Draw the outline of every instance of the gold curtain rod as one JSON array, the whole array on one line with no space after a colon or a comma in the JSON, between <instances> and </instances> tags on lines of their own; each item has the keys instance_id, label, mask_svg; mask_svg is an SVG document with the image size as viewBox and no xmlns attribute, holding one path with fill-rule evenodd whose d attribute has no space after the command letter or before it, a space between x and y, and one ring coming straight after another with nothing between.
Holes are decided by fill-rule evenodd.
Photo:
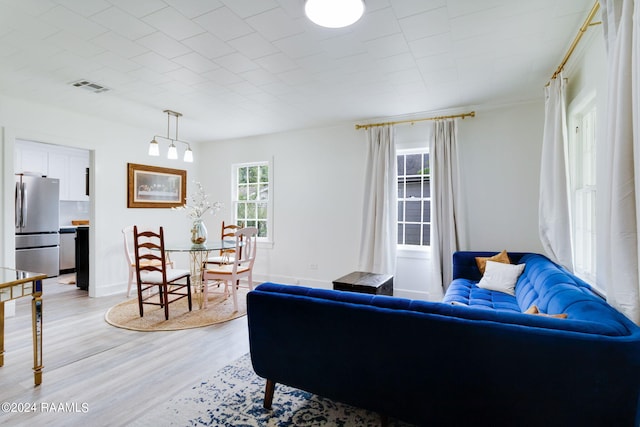
<instances>
[{"instance_id":1,"label":"gold curtain rod","mask_svg":"<svg viewBox=\"0 0 640 427\"><path fill-rule=\"evenodd\" d=\"M600 22L593 23L591 22L599 9L599 1L596 1L585 21L580 28L578 33L574 39L569 49L565 55L561 63L555 72L552 76L550 80L556 79L568 61L583 35L587 30L591 26L596 25L602 23Z\"/></svg>"},{"instance_id":2,"label":"gold curtain rod","mask_svg":"<svg viewBox=\"0 0 640 427\"><path fill-rule=\"evenodd\" d=\"M377 127L387 125L392 125L408 123L412 124L416 122L424 121L428 121L449 119L471 117L475 117L475 111L471 111L473 112L459 114L455 115L441 116L428 118L424 118L408 120L395 121L382 123L364 124L362 125L358 124L354 125L356 130L363 129L367 129L373 127Z\"/></svg>"}]
</instances>

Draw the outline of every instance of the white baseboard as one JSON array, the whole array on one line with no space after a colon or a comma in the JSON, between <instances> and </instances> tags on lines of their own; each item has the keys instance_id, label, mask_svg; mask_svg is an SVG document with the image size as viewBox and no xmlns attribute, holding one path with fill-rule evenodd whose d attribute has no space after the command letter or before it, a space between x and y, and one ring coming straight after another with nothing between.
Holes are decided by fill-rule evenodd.
<instances>
[{"instance_id":1,"label":"white baseboard","mask_svg":"<svg viewBox=\"0 0 640 427\"><path fill-rule=\"evenodd\" d=\"M265 282L270 282L282 284L298 285L307 287L325 289L332 289L332 282L313 279L298 278L286 276L277 276L255 275L253 279L255 285Z\"/></svg>"},{"instance_id":2,"label":"white baseboard","mask_svg":"<svg viewBox=\"0 0 640 427\"><path fill-rule=\"evenodd\" d=\"M296 285L320 289L333 289L333 282L314 279L304 278L298 278L287 276L279 276L257 275L253 277L254 286L264 282L270 282L282 284ZM429 292L404 289L394 288L394 296L403 298L430 301L434 300ZM126 293L127 286L127 282L114 283L96 290L96 297L100 297ZM4 307L6 312L8 307Z\"/></svg>"},{"instance_id":3,"label":"white baseboard","mask_svg":"<svg viewBox=\"0 0 640 427\"><path fill-rule=\"evenodd\" d=\"M101 297L114 295L118 294L122 294L126 295L127 285L128 287L128 282L116 282L118 283L113 283L106 286L103 286L98 289L95 289L95 297ZM135 288L132 286L132 293L135 293Z\"/></svg>"},{"instance_id":4,"label":"white baseboard","mask_svg":"<svg viewBox=\"0 0 640 427\"><path fill-rule=\"evenodd\" d=\"M304 279L282 276L274 276L270 277L264 276L254 276L254 282L257 284L265 282L270 282L303 286L322 289L333 289L333 282L310 279ZM394 296L402 298L430 301L433 300L429 292L394 288Z\"/></svg>"},{"instance_id":5,"label":"white baseboard","mask_svg":"<svg viewBox=\"0 0 640 427\"><path fill-rule=\"evenodd\" d=\"M270 282L284 284L291 284L317 288L332 289L332 283L323 281L308 279L300 279L284 276L274 276L254 275L253 280L255 286L264 282ZM125 294L128 284L127 282L117 282L102 287L96 290L96 297L101 297L121 294ZM135 286L132 290L133 295L135 291Z\"/></svg>"}]
</instances>

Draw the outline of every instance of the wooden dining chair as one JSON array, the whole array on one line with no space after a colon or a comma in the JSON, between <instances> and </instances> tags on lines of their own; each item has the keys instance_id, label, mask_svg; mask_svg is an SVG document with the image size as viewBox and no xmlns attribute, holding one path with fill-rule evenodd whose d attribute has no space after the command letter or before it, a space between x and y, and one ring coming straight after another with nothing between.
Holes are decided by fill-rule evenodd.
<instances>
[{"instance_id":1,"label":"wooden dining chair","mask_svg":"<svg viewBox=\"0 0 640 427\"><path fill-rule=\"evenodd\" d=\"M159 233L149 230L141 231L134 225L134 249L139 308L140 316L144 317L143 304L160 305L164 310L165 320L169 320L169 304L186 297L188 301L188 310L192 311L192 302L190 276L190 270L168 268L165 250L163 227L159 227ZM152 289L157 286L158 292L154 294L148 293L145 297L144 292Z\"/></svg>"},{"instance_id":2,"label":"wooden dining chair","mask_svg":"<svg viewBox=\"0 0 640 427\"><path fill-rule=\"evenodd\" d=\"M235 248L231 248L227 249L221 249L218 255L212 256L207 259L207 264L216 264L218 265L229 264L233 262L235 255ZM221 226L221 241L235 239L235 232L242 228L235 224L225 224L225 221L222 221Z\"/></svg>"},{"instance_id":3,"label":"wooden dining chair","mask_svg":"<svg viewBox=\"0 0 640 427\"><path fill-rule=\"evenodd\" d=\"M134 251L134 235L133 230L134 226L125 226L122 230L124 245L124 251L128 267L128 275L127 298L130 298L131 289L136 277L136 263ZM168 251L166 254L166 261L170 268L174 268L174 265L170 258ZM152 265L154 264L159 265L158 261L149 261Z\"/></svg>"},{"instance_id":4,"label":"wooden dining chair","mask_svg":"<svg viewBox=\"0 0 640 427\"><path fill-rule=\"evenodd\" d=\"M247 227L236 231L234 234L235 242L235 256L230 264L207 264L207 268L203 272L203 296L205 307L207 302L209 282L217 283L221 282L225 282L225 294L229 296L229 288L233 297L234 310L238 312L237 288L240 280L246 278L248 282L249 289L253 289L252 272L256 254L256 245L258 229L254 227Z\"/></svg>"}]
</instances>

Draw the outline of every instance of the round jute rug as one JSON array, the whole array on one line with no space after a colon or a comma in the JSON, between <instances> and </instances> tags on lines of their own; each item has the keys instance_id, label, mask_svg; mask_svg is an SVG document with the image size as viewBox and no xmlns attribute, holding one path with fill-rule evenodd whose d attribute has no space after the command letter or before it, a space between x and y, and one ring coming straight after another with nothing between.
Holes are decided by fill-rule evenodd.
<instances>
[{"instance_id":1,"label":"round jute rug","mask_svg":"<svg viewBox=\"0 0 640 427\"><path fill-rule=\"evenodd\" d=\"M149 305L144 305L144 316L140 317L137 297L131 298L110 308L105 315L106 322L116 327L137 331L171 331L202 327L235 319L246 315L246 296L248 289L239 288L238 293L238 311L234 311L232 296L227 297L222 293L216 293L209 291L207 309L200 309L196 298L193 298L192 312L188 311L188 299L184 298L169 305L169 320L165 320L163 307Z\"/></svg>"}]
</instances>

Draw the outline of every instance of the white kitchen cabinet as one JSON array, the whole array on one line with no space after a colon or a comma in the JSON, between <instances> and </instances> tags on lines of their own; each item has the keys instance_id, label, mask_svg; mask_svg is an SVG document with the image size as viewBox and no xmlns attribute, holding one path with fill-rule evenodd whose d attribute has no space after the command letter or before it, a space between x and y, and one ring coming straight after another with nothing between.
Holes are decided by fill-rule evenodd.
<instances>
[{"instance_id":1,"label":"white kitchen cabinet","mask_svg":"<svg viewBox=\"0 0 640 427\"><path fill-rule=\"evenodd\" d=\"M33 172L60 180L60 201L88 201L87 188L87 169L89 165L89 151L41 143L20 140L16 142L15 153L15 173Z\"/></svg>"},{"instance_id":2,"label":"white kitchen cabinet","mask_svg":"<svg viewBox=\"0 0 640 427\"><path fill-rule=\"evenodd\" d=\"M14 159L15 163L15 173L24 173L35 174L45 176L49 174L48 165L48 153L46 149L46 144L35 143L28 141L19 141L15 148L15 155Z\"/></svg>"},{"instance_id":3,"label":"white kitchen cabinet","mask_svg":"<svg viewBox=\"0 0 640 427\"><path fill-rule=\"evenodd\" d=\"M70 154L68 158L69 162L68 177L67 175L68 182L69 200L83 201L87 201L89 200L87 184L88 185L87 177L89 165L89 157L88 153L82 153Z\"/></svg>"},{"instance_id":4,"label":"white kitchen cabinet","mask_svg":"<svg viewBox=\"0 0 640 427\"><path fill-rule=\"evenodd\" d=\"M66 180L64 180L64 177L67 173L69 167L68 162L68 155L56 152L48 152L48 166L49 172L48 177L53 178L58 178L60 181L60 200L69 200L69 193L67 189Z\"/></svg>"},{"instance_id":5,"label":"white kitchen cabinet","mask_svg":"<svg viewBox=\"0 0 640 427\"><path fill-rule=\"evenodd\" d=\"M89 153L84 151L65 148L59 148L57 147L49 152L49 177L60 179L60 200L65 201L88 201L89 197L86 190L86 175L89 164Z\"/></svg>"}]
</instances>

